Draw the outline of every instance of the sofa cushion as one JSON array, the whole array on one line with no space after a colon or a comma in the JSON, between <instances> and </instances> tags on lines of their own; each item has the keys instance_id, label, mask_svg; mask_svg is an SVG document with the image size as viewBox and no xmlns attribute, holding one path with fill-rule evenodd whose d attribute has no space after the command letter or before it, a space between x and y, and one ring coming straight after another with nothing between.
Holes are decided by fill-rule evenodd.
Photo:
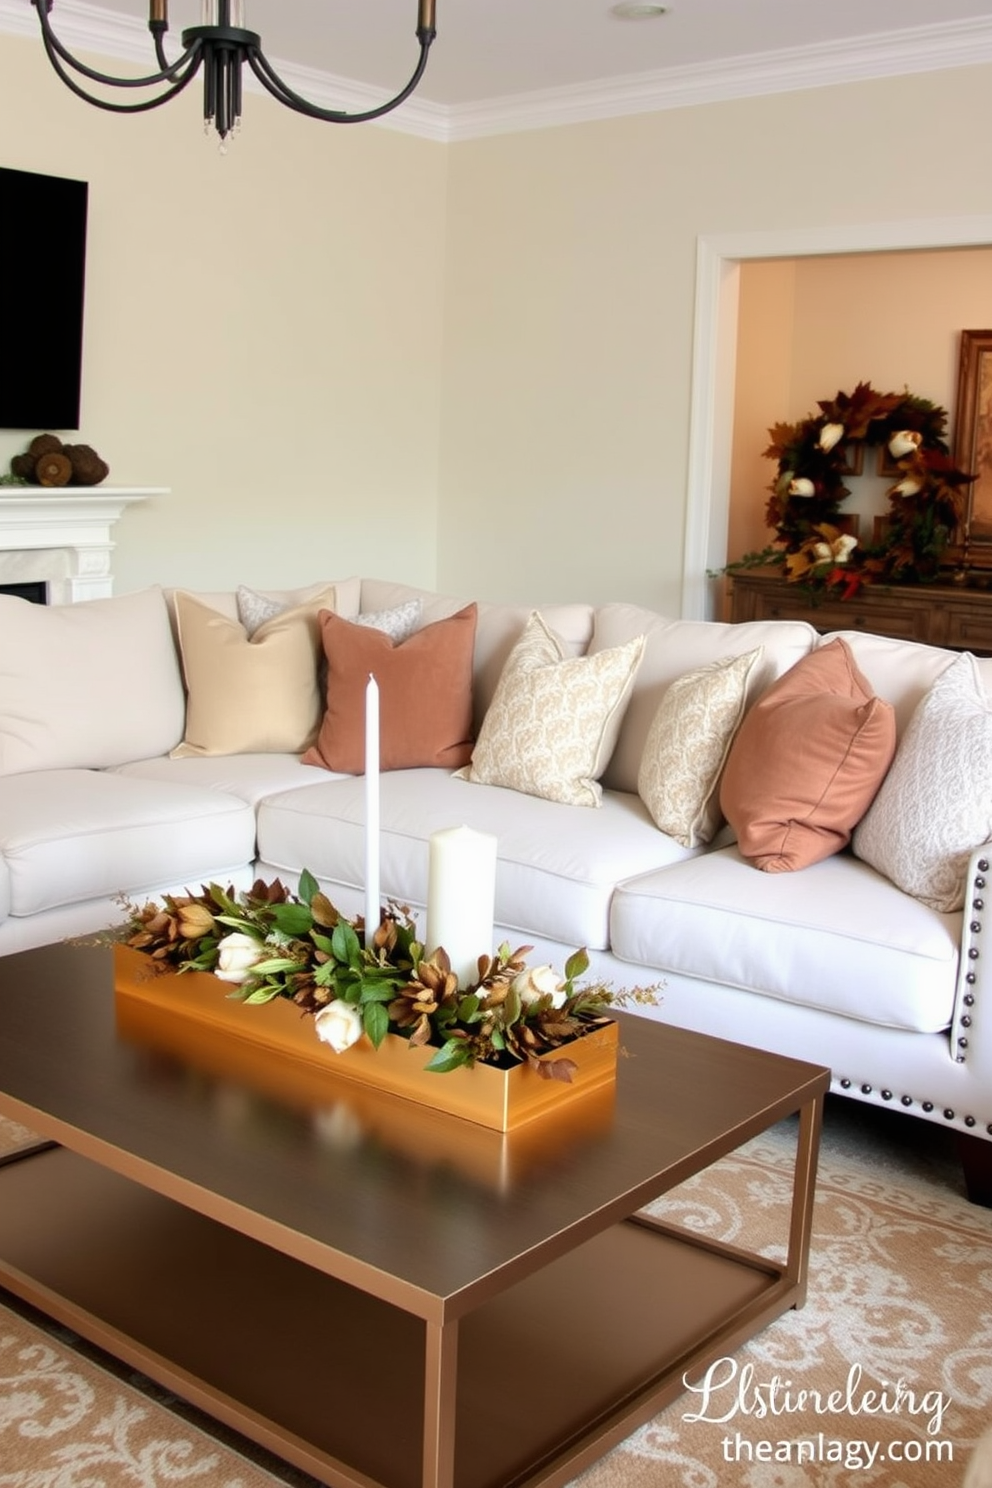
<instances>
[{"instance_id":1,"label":"sofa cushion","mask_svg":"<svg viewBox=\"0 0 992 1488\"><path fill-rule=\"evenodd\" d=\"M52 770L0 778L0 850L10 873L11 914L24 916L61 906L127 891L138 896L143 886L168 883L197 885L208 878L223 878L254 860L254 810L243 800L216 791L131 778L113 772Z\"/></svg>"},{"instance_id":2,"label":"sofa cushion","mask_svg":"<svg viewBox=\"0 0 992 1488\"><path fill-rule=\"evenodd\" d=\"M326 704L316 743L304 756L304 763L353 774L365 771L365 697L370 675L375 677L379 692L380 766L383 771L429 766L451 769L465 763L471 754L472 668L476 607L470 604L452 616L424 626L398 645L383 631L350 623L325 610L320 618L323 649L327 665Z\"/></svg>"},{"instance_id":3,"label":"sofa cushion","mask_svg":"<svg viewBox=\"0 0 992 1488\"><path fill-rule=\"evenodd\" d=\"M649 730L666 688L687 671L761 647L761 658L749 677L747 706L792 665L813 648L817 631L803 621L760 621L731 624L673 619L634 604L614 603L597 608L588 655L619 645L643 633L646 646L613 755L605 770L602 783L608 789L636 791L639 770Z\"/></svg>"},{"instance_id":4,"label":"sofa cushion","mask_svg":"<svg viewBox=\"0 0 992 1488\"><path fill-rule=\"evenodd\" d=\"M917 707L938 677L961 653L924 644L857 631L839 631L820 637L818 645L825 646L841 638L848 646L859 669L878 696L891 703L895 709L897 737L901 737ZM976 668L988 695L992 698L992 658L976 658Z\"/></svg>"},{"instance_id":5,"label":"sofa cushion","mask_svg":"<svg viewBox=\"0 0 992 1488\"><path fill-rule=\"evenodd\" d=\"M551 631L539 612L534 611L507 661L463 778L471 782L502 786L563 804L598 806L603 796L598 780L612 752L643 649L643 637L592 657L569 658L560 639Z\"/></svg>"},{"instance_id":6,"label":"sofa cushion","mask_svg":"<svg viewBox=\"0 0 992 1488\"><path fill-rule=\"evenodd\" d=\"M335 590L328 587L304 605L281 609L249 635L243 625L208 607L192 595L177 590L173 600L188 696L185 736L173 752L175 757L248 753L302 753L315 739L321 716L321 695L318 673L320 650L318 614L335 603Z\"/></svg>"},{"instance_id":7,"label":"sofa cushion","mask_svg":"<svg viewBox=\"0 0 992 1488\"><path fill-rule=\"evenodd\" d=\"M965 652L936 679L926 697L918 704L898 748L890 771L854 835L854 852L905 891L935 909L947 912L960 910L964 904L966 871L971 853L992 838L992 705L981 683L974 657Z\"/></svg>"},{"instance_id":8,"label":"sofa cushion","mask_svg":"<svg viewBox=\"0 0 992 1488\"><path fill-rule=\"evenodd\" d=\"M382 775L380 795L380 881L383 900L393 897L422 912L426 903L431 833L459 823L498 837L495 919L528 943L533 937L600 950L607 946L609 908L616 880L689 856L689 852L659 833L637 796L606 793L600 811L581 811L493 786L470 786L443 771L420 769ZM258 852L267 872L288 877L305 865L327 886L333 900L336 884L360 895L364 890L365 806L363 779L345 777L318 785L282 793L261 801L258 814Z\"/></svg>"},{"instance_id":9,"label":"sofa cushion","mask_svg":"<svg viewBox=\"0 0 992 1488\"><path fill-rule=\"evenodd\" d=\"M867 809L893 757L896 743L893 707L877 698L856 666L847 644L839 639L802 659L758 700L741 725L729 753L720 788L720 806L737 836L741 854L765 872L786 872L804 868L845 847L857 822Z\"/></svg>"},{"instance_id":10,"label":"sofa cushion","mask_svg":"<svg viewBox=\"0 0 992 1488\"><path fill-rule=\"evenodd\" d=\"M510 653L522 634L534 607L479 601L473 667L473 735L477 736ZM362 608L372 610L397 605L412 597L419 599L422 607L422 622L426 624L454 613L465 605L466 599L439 595L391 581L364 579L362 583ZM587 603L542 605L541 612L546 622L558 637L567 656L585 655L593 632L593 607Z\"/></svg>"},{"instance_id":11,"label":"sofa cushion","mask_svg":"<svg viewBox=\"0 0 992 1488\"><path fill-rule=\"evenodd\" d=\"M958 968L960 917L939 914L899 891L890 882L847 852L822 860L801 874L755 874L734 846L692 858L618 887L610 917L613 954L624 960L700 980L699 996L705 999L707 980L888 1027L934 1033L949 1026Z\"/></svg>"},{"instance_id":12,"label":"sofa cushion","mask_svg":"<svg viewBox=\"0 0 992 1488\"><path fill-rule=\"evenodd\" d=\"M0 775L71 768L100 768L169 751L182 737L184 706L182 682L163 591L155 587L136 593L66 605L44 606L0 595Z\"/></svg>"},{"instance_id":13,"label":"sofa cushion","mask_svg":"<svg viewBox=\"0 0 992 1488\"><path fill-rule=\"evenodd\" d=\"M297 754L262 753L221 756L190 756L179 759L161 756L117 767L116 773L139 779L215 791L239 798L254 806L266 795L316 783L327 778L326 770L303 764Z\"/></svg>"},{"instance_id":14,"label":"sofa cushion","mask_svg":"<svg viewBox=\"0 0 992 1488\"><path fill-rule=\"evenodd\" d=\"M721 821L718 797L719 779L735 733L745 710L748 676L761 655L760 648L701 667L677 679L666 689L648 734L638 778L638 792L659 828L685 847L710 843Z\"/></svg>"}]
</instances>

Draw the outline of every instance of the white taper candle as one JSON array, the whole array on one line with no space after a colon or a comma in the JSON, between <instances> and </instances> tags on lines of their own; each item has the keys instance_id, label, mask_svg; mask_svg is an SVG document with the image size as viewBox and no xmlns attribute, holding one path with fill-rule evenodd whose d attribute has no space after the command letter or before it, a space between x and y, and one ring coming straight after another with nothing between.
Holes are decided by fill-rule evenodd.
<instances>
[{"instance_id":1,"label":"white taper candle","mask_svg":"<svg viewBox=\"0 0 992 1488\"><path fill-rule=\"evenodd\" d=\"M365 945L370 948L380 923L380 863L379 858L380 796L379 689L374 676L370 674L366 692L365 723Z\"/></svg>"}]
</instances>

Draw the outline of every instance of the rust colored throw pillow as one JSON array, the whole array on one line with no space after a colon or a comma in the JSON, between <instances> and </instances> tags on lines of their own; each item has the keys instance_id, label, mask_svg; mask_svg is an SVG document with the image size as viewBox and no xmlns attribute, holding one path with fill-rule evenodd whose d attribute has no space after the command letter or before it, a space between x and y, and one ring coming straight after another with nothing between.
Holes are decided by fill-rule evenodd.
<instances>
[{"instance_id":1,"label":"rust colored throw pillow","mask_svg":"<svg viewBox=\"0 0 992 1488\"><path fill-rule=\"evenodd\" d=\"M455 770L471 759L472 678L477 606L473 603L454 615L421 628L398 645L378 629L349 622L329 611L320 612L323 647L327 663L326 708L315 745L303 756L303 762L342 773L364 773L365 699L369 675L375 676L379 691L380 739L380 769L385 770L435 766Z\"/></svg>"},{"instance_id":2,"label":"rust colored throw pillow","mask_svg":"<svg viewBox=\"0 0 992 1488\"><path fill-rule=\"evenodd\" d=\"M737 835L740 853L764 872L794 871L841 851L870 804L891 763L895 749L895 720L892 706L875 696L843 639L836 639L806 656L767 690L746 716L731 747L720 790L720 806Z\"/></svg>"}]
</instances>

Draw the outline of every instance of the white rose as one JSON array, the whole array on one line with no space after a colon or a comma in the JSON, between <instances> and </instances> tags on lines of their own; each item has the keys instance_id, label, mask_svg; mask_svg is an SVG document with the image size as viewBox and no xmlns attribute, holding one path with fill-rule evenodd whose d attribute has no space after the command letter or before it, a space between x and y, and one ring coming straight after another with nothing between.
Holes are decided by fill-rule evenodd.
<instances>
[{"instance_id":1,"label":"white rose","mask_svg":"<svg viewBox=\"0 0 992 1488\"><path fill-rule=\"evenodd\" d=\"M239 932L231 932L219 943L217 964L214 970L214 975L222 980L233 983L242 983L246 978L251 967L266 955L263 946L250 935Z\"/></svg>"},{"instance_id":2,"label":"white rose","mask_svg":"<svg viewBox=\"0 0 992 1488\"><path fill-rule=\"evenodd\" d=\"M922 436L918 431L905 430L894 433L891 437L888 446L890 454L897 459L910 455L916 451L922 442Z\"/></svg>"},{"instance_id":3,"label":"white rose","mask_svg":"<svg viewBox=\"0 0 992 1488\"><path fill-rule=\"evenodd\" d=\"M846 533L837 539L835 545L835 561L840 564L848 561L852 552L857 545L857 537Z\"/></svg>"},{"instance_id":4,"label":"white rose","mask_svg":"<svg viewBox=\"0 0 992 1488\"><path fill-rule=\"evenodd\" d=\"M844 436L845 430L843 423L832 422L824 425L818 439L818 446L820 450L826 453L832 450Z\"/></svg>"},{"instance_id":5,"label":"white rose","mask_svg":"<svg viewBox=\"0 0 992 1488\"><path fill-rule=\"evenodd\" d=\"M342 1053L351 1047L361 1038L363 1031L362 1016L357 1006L342 999L336 999L318 1012L314 1019L315 1030L319 1039L329 1045L335 1053Z\"/></svg>"},{"instance_id":6,"label":"white rose","mask_svg":"<svg viewBox=\"0 0 992 1488\"><path fill-rule=\"evenodd\" d=\"M812 497L815 493L815 487L812 479L801 477L796 477L790 483L788 489L788 495L796 497Z\"/></svg>"},{"instance_id":7,"label":"white rose","mask_svg":"<svg viewBox=\"0 0 992 1488\"><path fill-rule=\"evenodd\" d=\"M550 965L542 965L519 973L512 984L521 1002L525 1006L535 1002L543 996L550 996L553 1008L559 1008L564 1005L567 995L559 980L557 973Z\"/></svg>"},{"instance_id":8,"label":"white rose","mask_svg":"<svg viewBox=\"0 0 992 1488\"><path fill-rule=\"evenodd\" d=\"M918 494L922 489L923 483L918 479L911 477L906 477L893 487L894 492L902 496L912 496Z\"/></svg>"},{"instance_id":9,"label":"white rose","mask_svg":"<svg viewBox=\"0 0 992 1488\"><path fill-rule=\"evenodd\" d=\"M812 548L813 556L817 561L830 561L833 557L833 550L830 544L824 541L819 541L814 543Z\"/></svg>"}]
</instances>

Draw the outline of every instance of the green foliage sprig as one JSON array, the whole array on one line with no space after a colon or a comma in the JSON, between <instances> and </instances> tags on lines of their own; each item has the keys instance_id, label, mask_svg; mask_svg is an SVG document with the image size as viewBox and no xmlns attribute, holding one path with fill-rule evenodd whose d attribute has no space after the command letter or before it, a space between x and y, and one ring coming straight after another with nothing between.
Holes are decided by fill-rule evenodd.
<instances>
[{"instance_id":1,"label":"green foliage sprig","mask_svg":"<svg viewBox=\"0 0 992 1488\"><path fill-rule=\"evenodd\" d=\"M478 1061L505 1067L524 1062L545 1077L569 1081L576 1065L566 1057L540 1058L606 1021L609 1007L656 1002L654 987L616 993L606 984L578 985L590 962L584 949L568 957L561 977L550 967L527 968L528 945L512 951L507 944L478 958L476 981L461 988L444 949L425 950L408 908L388 905L369 947L365 946L363 919L348 920L334 906L308 871L302 872L296 897L278 880L239 893L210 883L197 895L169 895L140 907L123 898L128 919L108 937L146 953L157 970L209 972L233 985L230 996L252 1006L287 998L315 1020L317 1034L342 1053L364 1034L377 1049L389 1032L401 1035L414 1046L429 1045L437 1049L425 1068L441 1074Z\"/></svg>"}]
</instances>

